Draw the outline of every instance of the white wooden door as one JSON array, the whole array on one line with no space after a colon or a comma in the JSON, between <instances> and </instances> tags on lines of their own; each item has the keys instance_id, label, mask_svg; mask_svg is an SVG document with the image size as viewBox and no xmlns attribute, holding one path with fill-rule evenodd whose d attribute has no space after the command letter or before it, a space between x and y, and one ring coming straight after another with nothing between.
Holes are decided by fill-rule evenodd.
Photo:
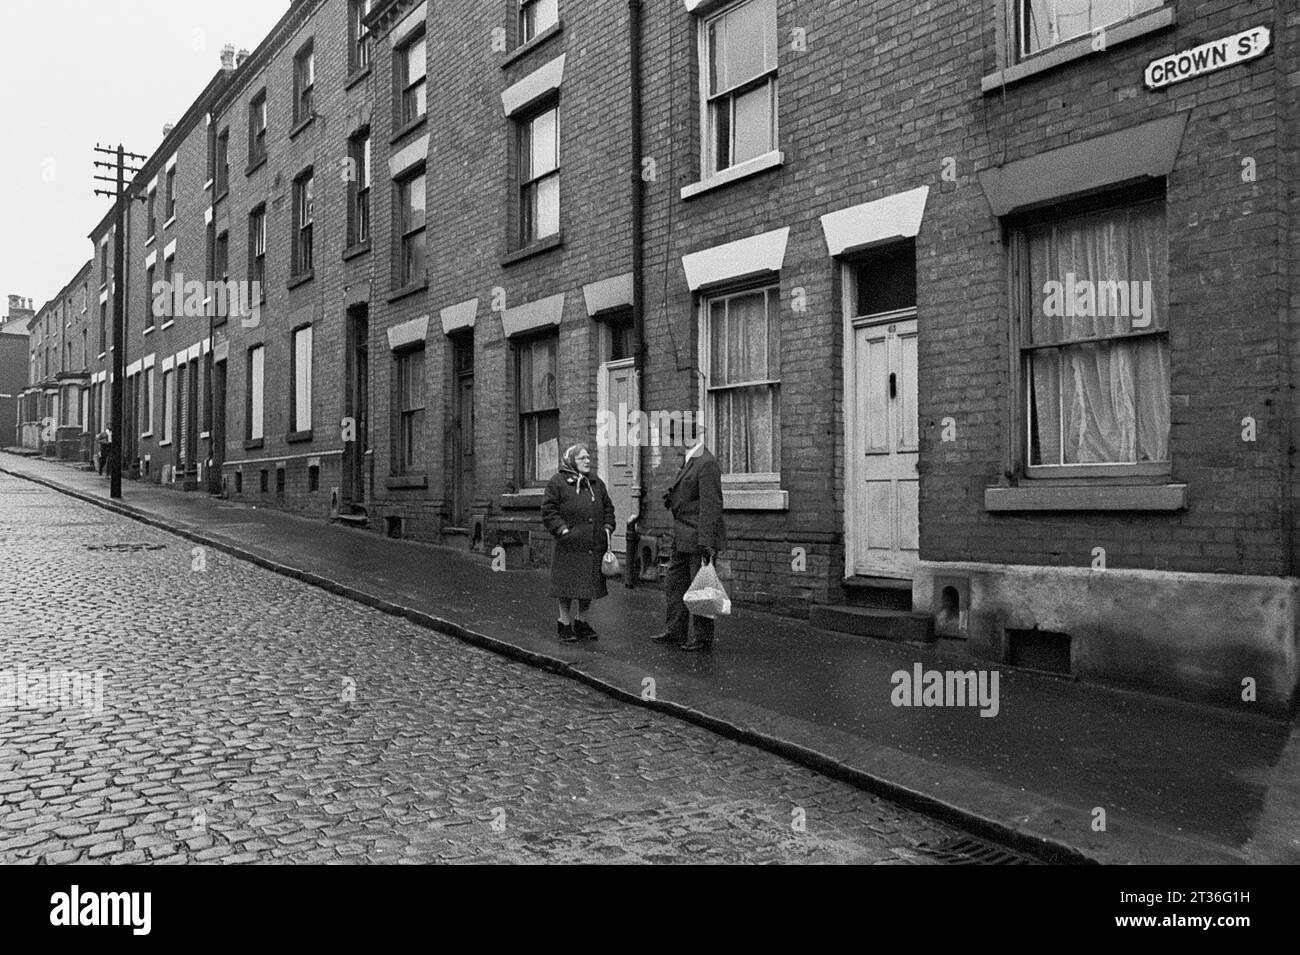
<instances>
[{"instance_id":1,"label":"white wooden door","mask_svg":"<svg viewBox=\"0 0 1300 955\"><path fill-rule=\"evenodd\" d=\"M633 364L630 359L606 363L603 368L602 383L598 410L612 416L613 425L607 429L608 443L598 449L598 473L606 485L615 509L616 529L613 538L615 552L626 554L626 538L627 520L633 514L637 476L637 447L628 444L629 430L634 438L640 430L631 424L618 426L619 416L635 415L638 407Z\"/></svg>"},{"instance_id":2,"label":"white wooden door","mask_svg":"<svg viewBox=\"0 0 1300 955\"><path fill-rule=\"evenodd\" d=\"M851 493L853 512L851 574L911 578L918 559L919 536L918 501L917 323L914 318L894 322L857 326L854 330L854 396L851 404L854 453Z\"/></svg>"}]
</instances>

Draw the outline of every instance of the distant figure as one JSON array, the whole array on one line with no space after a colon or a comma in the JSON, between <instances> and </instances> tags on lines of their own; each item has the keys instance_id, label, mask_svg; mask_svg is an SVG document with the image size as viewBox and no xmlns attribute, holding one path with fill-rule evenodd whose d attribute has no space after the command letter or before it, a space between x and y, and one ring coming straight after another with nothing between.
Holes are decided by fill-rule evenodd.
<instances>
[{"instance_id":1,"label":"distant figure","mask_svg":"<svg viewBox=\"0 0 1300 955\"><path fill-rule=\"evenodd\" d=\"M97 441L99 450L98 473L102 475L108 458L113 439L112 430L106 426L97 436Z\"/></svg>"},{"instance_id":2,"label":"distant figure","mask_svg":"<svg viewBox=\"0 0 1300 955\"><path fill-rule=\"evenodd\" d=\"M690 614L683 598L702 565L712 563L718 552L725 544L725 526L723 516L723 499L720 468L715 457L705 446L704 425L699 422L697 443L685 453L682 465L673 483L664 494L663 504L673 515L673 549L665 584L667 628L649 639L656 642L678 646L687 652L712 649L714 637L714 620Z\"/></svg>"},{"instance_id":3,"label":"distant figure","mask_svg":"<svg viewBox=\"0 0 1300 955\"><path fill-rule=\"evenodd\" d=\"M602 560L616 524L614 508L602 480L591 475L591 457L586 445L578 444L567 448L559 470L550 480L546 488L541 512L544 525L555 539L549 595L559 600L558 639L571 644L581 639L597 640L597 633L583 618L593 600L608 595L602 571Z\"/></svg>"}]
</instances>

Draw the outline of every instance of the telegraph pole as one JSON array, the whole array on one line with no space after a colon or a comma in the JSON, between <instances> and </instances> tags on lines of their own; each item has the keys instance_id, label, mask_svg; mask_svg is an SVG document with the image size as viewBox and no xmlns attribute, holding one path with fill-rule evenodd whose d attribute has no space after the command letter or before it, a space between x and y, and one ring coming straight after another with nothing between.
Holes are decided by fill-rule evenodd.
<instances>
[{"instance_id":1,"label":"telegraph pole","mask_svg":"<svg viewBox=\"0 0 1300 955\"><path fill-rule=\"evenodd\" d=\"M129 159L143 162L147 157L125 151L121 143L114 149L97 145L94 151L114 158L113 162L95 161L94 166L115 171L115 178L96 174L93 178L116 184L113 192L96 187L94 193L115 198L114 265L112 278L113 304L111 419L112 439L109 450L110 498L121 499L121 464L123 400L125 358L125 312L126 284L124 272L125 246L126 173L135 174L140 170L126 166Z\"/></svg>"}]
</instances>

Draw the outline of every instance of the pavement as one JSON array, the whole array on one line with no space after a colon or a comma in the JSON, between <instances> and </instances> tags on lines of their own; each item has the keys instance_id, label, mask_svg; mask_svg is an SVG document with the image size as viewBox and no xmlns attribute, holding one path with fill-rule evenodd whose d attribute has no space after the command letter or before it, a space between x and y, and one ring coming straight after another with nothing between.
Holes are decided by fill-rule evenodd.
<instances>
[{"instance_id":1,"label":"pavement","mask_svg":"<svg viewBox=\"0 0 1300 955\"><path fill-rule=\"evenodd\" d=\"M974 707L893 706L894 674L915 670L966 670L978 666L945 646L897 644L817 630L806 622L738 607L718 625L712 654L686 654L645 640L663 627L663 593L615 584L589 615L600 641L576 646L557 643L545 570L493 570L488 557L445 546L406 541L271 510L124 480L122 501L108 500L108 479L55 462L0 453L0 471L68 494L377 609L582 683L629 704L666 713L786 758L946 823L1055 861L1119 864L1300 863L1300 730L1289 722L1000 666L998 713L985 717Z\"/></svg>"}]
</instances>

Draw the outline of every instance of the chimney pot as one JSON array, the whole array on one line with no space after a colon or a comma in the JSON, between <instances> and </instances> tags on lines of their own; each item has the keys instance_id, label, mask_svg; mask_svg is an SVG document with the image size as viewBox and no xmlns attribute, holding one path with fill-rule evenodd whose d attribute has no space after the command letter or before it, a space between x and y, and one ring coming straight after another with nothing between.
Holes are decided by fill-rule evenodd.
<instances>
[{"instance_id":1,"label":"chimney pot","mask_svg":"<svg viewBox=\"0 0 1300 955\"><path fill-rule=\"evenodd\" d=\"M171 134L175 127L174 123L165 123L163 127L163 134L164 138Z\"/></svg>"},{"instance_id":2,"label":"chimney pot","mask_svg":"<svg viewBox=\"0 0 1300 955\"><path fill-rule=\"evenodd\" d=\"M247 49L240 49L236 56L235 63L236 68L242 66L249 58L251 54Z\"/></svg>"},{"instance_id":3,"label":"chimney pot","mask_svg":"<svg viewBox=\"0 0 1300 955\"><path fill-rule=\"evenodd\" d=\"M228 43L222 48L221 55L221 66L224 71L229 71L234 69L235 47Z\"/></svg>"}]
</instances>

